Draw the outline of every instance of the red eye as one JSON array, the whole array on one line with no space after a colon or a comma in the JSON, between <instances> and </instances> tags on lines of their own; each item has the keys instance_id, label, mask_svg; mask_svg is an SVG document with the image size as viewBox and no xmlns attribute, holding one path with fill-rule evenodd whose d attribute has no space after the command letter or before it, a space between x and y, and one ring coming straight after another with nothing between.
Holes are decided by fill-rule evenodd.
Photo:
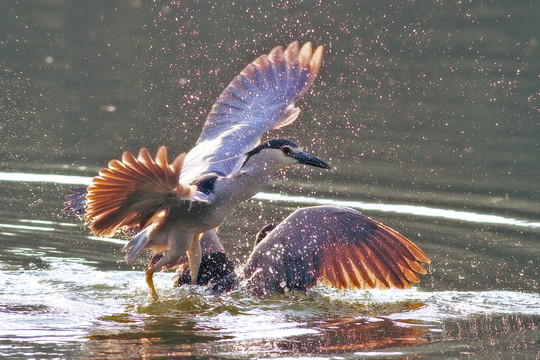
<instances>
[{"instance_id":1,"label":"red eye","mask_svg":"<svg viewBox=\"0 0 540 360\"><path fill-rule=\"evenodd\" d=\"M283 154L286 155L290 154L291 153L291 149L288 147L283 147L282 150Z\"/></svg>"}]
</instances>

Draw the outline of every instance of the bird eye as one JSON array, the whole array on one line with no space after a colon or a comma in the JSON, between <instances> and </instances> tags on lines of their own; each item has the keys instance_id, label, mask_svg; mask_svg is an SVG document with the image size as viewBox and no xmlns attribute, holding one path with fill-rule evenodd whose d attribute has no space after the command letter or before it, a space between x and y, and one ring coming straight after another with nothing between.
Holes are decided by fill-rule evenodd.
<instances>
[{"instance_id":1,"label":"bird eye","mask_svg":"<svg viewBox=\"0 0 540 360\"><path fill-rule=\"evenodd\" d=\"M286 155L290 154L291 152L291 148L289 147L283 147L282 150L283 154Z\"/></svg>"}]
</instances>

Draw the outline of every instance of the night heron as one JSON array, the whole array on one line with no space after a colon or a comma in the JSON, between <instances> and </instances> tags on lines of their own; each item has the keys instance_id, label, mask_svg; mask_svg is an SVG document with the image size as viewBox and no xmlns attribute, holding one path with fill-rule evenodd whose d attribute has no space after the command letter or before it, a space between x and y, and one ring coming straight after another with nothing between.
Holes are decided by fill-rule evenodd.
<instances>
[{"instance_id":1,"label":"night heron","mask_svg":"<svg viewBox=\"0 0 540 360\"><path fill-rule=\"evenodd\" d=\"M322 61L323 47L313 50L309 41L300 48L298 42L293 42L285 49L276 46L268 55L262 55L250 64L229 84L212 107L195 147L186 154L180 155L170 164L165 147L160 147L154 160L144 147L136 158L128 152L124 153L121 160L113 160L94 177L84 197L85 216L93 233L98 236L112 236L118 229L139 227L140 231L125 247L127 264L133 264L143 249L166 250L162 258L146 270L146 279L152 295L157 297L153 282L153 272L176 261L186 252L195 284L202 254L199 240L202 233L219 226L236 205L261 191L276 171L299 163L330 170L326 163L304 152L293 142L283 139L276 139L260 143L261 136L270 130L289 125L299 116L300 109L294 106L295 101L309 90L319 71ZM75 207L71 198L67 207Z\"/></svg>"},{"instance_id":2,"label":"night heron","mask_svg":"<svg viewBox=\"0 0 540 360\"><path fill-rule=\"evenodd\" d=\"M426 270L422 264L430 262L429 258L412 242L394 230L349 208L334 206L316 206L298 209L277 225L273 224L262 229L257 236L257 242L244 268L244 275L247 282L247 290L262 296L289 290L304 290L317 284L344 289L363 289L410 288L411 284L419 282L418 274L425 274ZM238 281L234 265L227 255L215 231L204 232L201 242L203 246L203 257L198 278L197 284L205 286L213 293L221 293L236 288ZM177 280L177 285L191 282L189 271L185 265L185 259L181 259L179 264L181 272ZM156 253L153 263L162 255Z\"/></svg>"}]
</instances>

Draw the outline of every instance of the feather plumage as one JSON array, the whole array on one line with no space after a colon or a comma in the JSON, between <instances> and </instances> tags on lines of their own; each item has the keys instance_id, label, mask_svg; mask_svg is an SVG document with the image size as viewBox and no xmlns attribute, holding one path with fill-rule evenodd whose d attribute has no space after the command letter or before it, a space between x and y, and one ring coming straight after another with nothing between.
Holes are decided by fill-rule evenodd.
<instances>
[{"instance_id":1,"label":"feather plumage","mask_svg":"<svg viewBox=\"0 0 540 360\"><path fill-rule=\"evenodd\" d=\"M179 182L181 166L185 154L180 154L172 164L168 162L166 149L163 145L158 151L154 160L146 148L142 148L136 159L130 152L124 152L121 160L113 160L109 162L108 167L99 171L99 175L93 178L86 195L86 206L85 219L91 221L90 228L96 236L112 236L118 228L138 226L142 229L159 211L169 208L181 200L189 200L195 195L196 187L184 185Z\"/></svg>"}]
</instances>

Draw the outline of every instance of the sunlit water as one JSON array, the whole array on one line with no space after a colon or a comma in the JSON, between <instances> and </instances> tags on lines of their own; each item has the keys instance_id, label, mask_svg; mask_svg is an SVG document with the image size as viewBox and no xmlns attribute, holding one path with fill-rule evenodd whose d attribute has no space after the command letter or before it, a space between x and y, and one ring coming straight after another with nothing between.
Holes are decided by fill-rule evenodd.
<instances>
[{"instance_id":1,"label":"sunlit water","mask_svg":"<svg viewBox=\"0 0 540 360\"><path fill-rule=\"evenodd\" d=\"M1 2L0 7L0 234L0 357L11 358L413 358L538 359L540 350L540 188L538 75L540 71L538 4L533 1L505 2L289 2L152 2L111 0L104 2ZM289 138L332 165L333 171L289 170L249 202L241 205L220 228L219 235L239 270L250 252L254 235L264 224L281 220L299 206L338 204L352 207L410 237L432 260L427 273L413 290L354 292L322 288L264 299L254 298L242 289L216 298L195 286L173 289L171 272L155 275L160 299L152 302L144 280L145 258L132 269L124 264L121 249L126 239L93 237L83 224L62 212L62 202L70 187L85 185L108 160L146 145L152 152L164 143L172 154L188 150L196 140L207 112L225 85L256 55L294 40L325 45L324 65L314 87L299 104L303 111L296 123L269 136Z\"/></svg>"}]
</instances>

